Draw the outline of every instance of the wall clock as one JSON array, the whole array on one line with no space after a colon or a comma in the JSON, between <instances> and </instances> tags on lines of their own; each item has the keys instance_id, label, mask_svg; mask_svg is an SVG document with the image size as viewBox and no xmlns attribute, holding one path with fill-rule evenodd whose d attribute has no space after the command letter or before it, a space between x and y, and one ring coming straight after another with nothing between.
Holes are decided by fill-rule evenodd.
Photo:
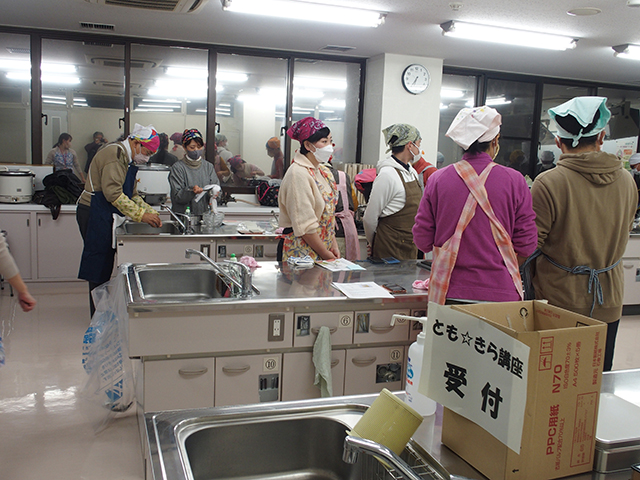
<instances>
[{"instance_id":1,"label":"wall clock","mask_svg":"<svg viewBox=\"0 0 640 480\"><path fill-rule=\"evenodd\" d=\"M425 66L418 64L411 64L404 69L402 76L402 85L411 94L417 95L425 91L428 87L430 83L430 74Z\"/></svg>"}]
</instances>

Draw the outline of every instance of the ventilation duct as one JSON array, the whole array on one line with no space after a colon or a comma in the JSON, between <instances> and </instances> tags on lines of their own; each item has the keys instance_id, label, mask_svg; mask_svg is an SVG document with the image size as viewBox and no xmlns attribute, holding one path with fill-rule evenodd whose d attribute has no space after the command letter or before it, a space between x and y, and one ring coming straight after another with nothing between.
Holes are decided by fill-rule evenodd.
<instances>
[{"instance_id":1,"label":"ventilation duct","mask_svg":"<svg viewBox=\"0 0 640 480\"><path fill-rule=\"evenodd\" d=\"M100 24L88 22L80 22L80 26L85 29L96 30L111 31L115 30L115 25L109 24Z\"/></svg>"},{"instance_id":2,"label":"ventilation duct","mask_svg":"<svg viewBox=\"0 0 640 480\"><path fill-rule=\"evenodd\" d=\"M98 66L117 68L124 68L125 62L123 58L100 57L85 56L87 63ZM136 59L131 59L131 68L140 69L156 69L162 62L162 60Z\"/></svg>"},{"instance_id":3,"label":"ventilation duct","mask_svg":"<svg viewBox=\"0 0 640 480\"><path fill-rule=\"evenodd\" d=\"M101 5L154 10L169 12L184 13L190 13L194 12L204 5L209 0L86 0L87 2Z\"/></svg>"},{"instance_id":4,"label":"ventilation duct","mask_svg":"<svg viewBox=\"0 0 640 480\"><path fill-rule=\"evenodd\" d=\"M357 49L355 48L357 47L350 46L328 45L320 49L321 51L332 52L340 52L342 53Z\"/></svg>"}]
</instances>

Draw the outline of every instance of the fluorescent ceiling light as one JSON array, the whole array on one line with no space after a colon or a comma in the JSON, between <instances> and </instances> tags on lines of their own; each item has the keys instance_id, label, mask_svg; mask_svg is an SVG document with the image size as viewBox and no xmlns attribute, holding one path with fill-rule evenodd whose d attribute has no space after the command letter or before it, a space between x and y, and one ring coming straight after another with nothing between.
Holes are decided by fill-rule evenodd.
<instances>
[{"instance_id":1,"label":"fluorescent ceiling light","mask_svg":"<svg viewBox=\"0 0 640 480\"><path fill-rule=\"evenodd\" d=\"M74 73L77 71L77 67L73 64L53 63L45 62L41 64L41 71L51 73ZM31 62L29 61L14 60L0 59L0 69L7 70L18 70L31 71Z\"/></svg>"},{"instance_id":2,"label":"fluorescent ceiling light","mask_svg":"<svg viewBox=\"0 0 640 480\"><path fill-rule=\"evenodd\" d=\"M169 76L181 78L202 79L207 79L209 73L206 68L197 68L173 66L167 68L165 73ZM246 82L248 79L248 74L241 72L233 72L219 71L215 74L218 81L235 82Z\"/></svg>"},{"instance_id":3,"label":"fluorescent ceiling light","mask_svg":"<svg viewBox=\"0 0 640 480\"><path fill-rule=\"evenodd\" d=\"M347 90L347 81L343 79L327 78L301 77L294 77L294 86L300 87L315 88L320 88L338 90Z\"/></svg>"},{"instance_id":4,"label":"fluorescent ceiling light","mask_svg":"<svg viewBox=\"0 0 640 480\"><path fill-rule=\"evenodd\" d=\"M75 85L80 83L80 78L78 77L66 75L59 75L43 73L41 77L42 83L52 84ZM13 80L31 81L31 74L29 71L23 72L18 72L15 71L6 73L6 78Z\"/></svg>"},{"instance_id":5,"label":"fluorescent ceiling light","mask_svg":"<svg viewBox=\"0 0 640 480\"><path fill-rule=\"evenodd\" d=\"M441 89L441 98L461 98L464 96L464 92L462 90L448 89Z\"/></svg>"},{"instance_id":6,"label":"fluorescent ceiling light","mask_svg":"<svg viewBox=\"0 0 640 480\"><path fill-rule=\"evenodd\" d=\"M564 50L574 48L578 40L572 37L498 27L453 21L449 21L440 25L443 31L443 35L448 36L478 41L485 41L510 45L522 46L555 50Z\"/></svg>"},{"instance_id":7,"label":"fluorescent ceiling light","mask_svg":"<svg viewBox=\"0 0 640 480\"><path fill-rule=\"evenodd\" d=\"M42 103L60 105L66 105L66 101L56 100L52 100L44 99L43 98Z\"/></svg>"},{"instance_id":8,"label":"fluorescent ceiling light","mask_svg":"<svg viewBox=\"0 0 640 480\"><path fill-rule=\"evenodd\" d=\"M486 105L491 106L504 105L512 103L512 101L507 99L503 97L499 97L495 98L487 98L486 103Z\"/></svg>"},{"instance_id":9,"label":"fluorescent ceiling light","mask_svg":"<svg viewBox=\"0 0 640 480\"><path fill-rule=\"evenodd\" d=\"M66 100L66 96L58 95L41 95L42 99L61 100Z\"/></svg>"},{"instance_id":10,"label":"fluorescent ceiling light","mask_svg":"<svg viewBox=\"0 0 640 480\"><path fill-rule=\"evenodd\" d=\"M614 56L616 57L634 60L640 60L640 46L636 45L628 44L625 44L612 47L614 51Z\"/></svg>"},{"instance_id":11,"label":"fluorescent ceiling light","mask_svg":"<svg viewBox=\"0 0 640 480\"><path fill-rule=\"evenodd\" d=\"M447 109L448 109L448 105L446 105L442 103L440 103L440 110Z\"/></svg>"},{"instance_id":12,"label":"fluorescent ceiling light","mask_svg":"<svg viewBox=\"0 0 640 480\"><path fill-rule=\"evenodd\" d=\"M306 20L346 25L369 27L376 27L384 22L386 14L376 11L336 6L324 4L284 0L221 0L223 10L228 11L299 20L302 21Z\"/></svg>"},{"instance_id":13,"label":"fluorescent ceiling light","mask_svg":"<svg viewBox=\"0 0 640 480\"><path fill-rule=\"evenodd\" d=\"M143 98L142 101L143 102L163 103L179 103L179 100L175 99L155 99Z\"/></svg>"},{"instance_id":14,"label":"fluorescent ceiling light","mask_svg":"<svg viewBox=\"0 0 640 480\"><path fill-rule=\"evenodd\" d=\"M153 108L137 108L133 111L136 112L168 112L172 113L175 111L171 109Z\"/></svg>"}]
</instances>

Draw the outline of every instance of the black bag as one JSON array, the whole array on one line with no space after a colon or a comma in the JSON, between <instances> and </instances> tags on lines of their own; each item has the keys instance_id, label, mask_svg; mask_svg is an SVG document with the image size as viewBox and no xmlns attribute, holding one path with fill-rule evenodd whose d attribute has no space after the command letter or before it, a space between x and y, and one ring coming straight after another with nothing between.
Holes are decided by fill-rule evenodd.
<instances>
[{"instance_id":1,"label":"black bag","mask_svg":"<svg viewBox=\"0 0 640 480\"><path fill-rule=\"evenodd\" d=\"M280 179L273 179L271 180L262 180L256 187L256 194L258 198L259 203L264 206L274 207L278 207L278 197L280 185Z\"/></svg>"}]
</instances>

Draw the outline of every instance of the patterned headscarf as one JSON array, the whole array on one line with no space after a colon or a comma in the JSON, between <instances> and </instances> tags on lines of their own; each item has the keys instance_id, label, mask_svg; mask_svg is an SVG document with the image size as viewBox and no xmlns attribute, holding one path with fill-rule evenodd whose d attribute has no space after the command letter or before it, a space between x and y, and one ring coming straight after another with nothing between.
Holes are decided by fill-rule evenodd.
<instances>
[{"instance_id":1,"label":"patterned headscarf","mask_svg":"<svg viewBox=\"0 0 640 480\"><path fill-rule=\"evenodd\" d=\"M241 165L246 162L241 158L240 154L235 156L231 157L227 162L231 168L235 170L239 169Z\"/></svg>"},{"instance_id":2,"label":"patterned headscarf","mask_svg":"<svg viewBox=\"0 0 640 480\"><path fill-rule=\"evenodd\" d=\"M182 140L182 134L179 132L175 132L169 137L174 143L175 144L181 144Z\"/></svg>"},{"instance_id":3,"label":"patterned headscarf","mask_svg":"<svg viewBox=\"0 0 640 480\"><path fill-rule=\"evenodd\" d=\"M279 149L281 145L280 140L276 137L272 137L266 142L266 147L275 150L275 149Z\"/></svg>"},{"instance_id":4,"label":"patterned headscarf","mask_svg":"<svg viewBox=\"0 0 640 480\"><path fill-rule=\"evenodd\" d=\"M185 129L182 135L182 145L185 146L192 140L198 140L198 138L203 145L204 141L201 133L196 129Z\"/></svg>"},{"instance_id":5,"label":"patterned headscarf","mask_svg":"<svg viewBox=\"0 0 640 480\"><path fill-rule=\"evenodd\" d=\"M305 117L292 125L288 130L287 133L289 137L302 143L309 138L315 133L323 128L327 126L320 120L313 117Z\"/></svg>"},{"instance_id":6,"label":"patterned headscarf","mask_svg":"<svg viewBox=\"0 0 640 480\"><path fill-rule=\"evenodd\" d=\"M135 122L134 128L128 138L139 141L145 148L154 153L158 150L160 143L159 139L158 134L153 126L151 125L145 127Z\"/></svg>"},{"instance_id":7,"label":"patterned headscarf","mask_svg":"<svg viewBox=\"0 0 640 480\"><path fill-rule=\"evenodd\" d=\"M420 133L417 128L408 124L394 124L382 130L382 132L385 138L385 144L389 147L386 152L390 151L395 147L403 146L411 142L415 142L421 138Z\"/></svg>"}]
</instances>

